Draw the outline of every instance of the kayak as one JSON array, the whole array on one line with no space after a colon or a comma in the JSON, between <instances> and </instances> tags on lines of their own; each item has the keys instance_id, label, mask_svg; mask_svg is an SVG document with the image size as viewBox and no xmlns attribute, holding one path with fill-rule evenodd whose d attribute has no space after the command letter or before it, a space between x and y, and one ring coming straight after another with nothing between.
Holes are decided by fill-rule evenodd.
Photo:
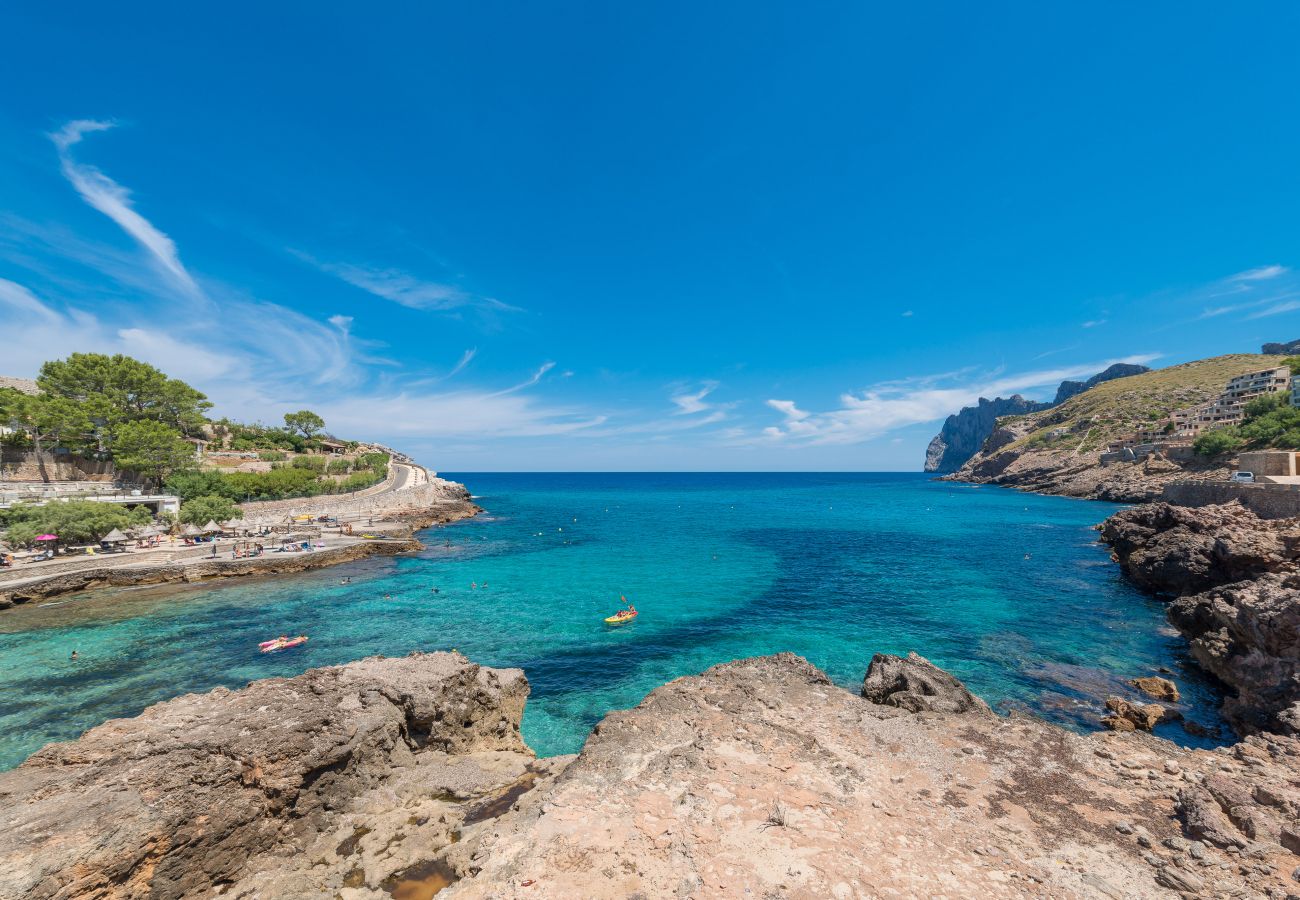
<instances>
[{"instance_id":1,"label":"kayak","mask_svg":"<svg viewBox=\"0 0 1300 900\"><path fill-rule=\"evenodd\" d=\"M636 612L623 612L603 619L606 624L613 625L622 624L633 621L639 614Z\"/></svg>"},{"instance_id":2,"label":"kayak","mask_svg":"<svg viewBox=\"0 0 1300 900\"><path fill-rule=\"evenodd\" d=\"M303 634L292 638L282 637L259 645L259 650L263 653L274 652L298 646L307 642L309 638Z\"/></svg>"}]
</instances>

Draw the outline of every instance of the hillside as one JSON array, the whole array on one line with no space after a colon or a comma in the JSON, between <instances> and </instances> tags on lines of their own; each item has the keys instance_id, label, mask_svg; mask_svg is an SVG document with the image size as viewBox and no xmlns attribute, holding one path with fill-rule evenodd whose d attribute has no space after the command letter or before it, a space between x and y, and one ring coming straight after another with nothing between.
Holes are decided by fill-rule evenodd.
<instances>
[{"instance_id":1,"label":"hillside","mask_svg":"<svg viewBox=\"0 0 1300 900\"><path fill-rule=\"evenodd\" d=\"M932 440L927 449L924 472L950 473L957 471L979 451L1002 417L1047 410L1101 383L1150 371L1146 366L1118 363L1084 381L1062 380L1052 402L1043 402L1028 400L1017 394L1009 398L995 398L991 401L981 397L976 406L963 407L959 412L948 417L939 433Z\"/></svg>"},{"instance_id":2,"label":"hillside","mask_svg":"<svg viewBox=\"0 0 1300 900\"><path fill-rule=\"evenodd\" d=\"M1190 474L1203 475L1219 471L1222 467L1202 460L1171 461L1163 458L1101 467L1099 457L1109 444L1131 435L1135 430L1154 427L1174 412L1213 399L1234 376L1276 365L1277 357L1254 354L1232 354L1173 366L1099 384L1050 409L1002 419L979 452L949 478L956 480L1001 484L1063 495L1130 501L1155 497L1165 482Z\"/></svg>"}]
</instances>

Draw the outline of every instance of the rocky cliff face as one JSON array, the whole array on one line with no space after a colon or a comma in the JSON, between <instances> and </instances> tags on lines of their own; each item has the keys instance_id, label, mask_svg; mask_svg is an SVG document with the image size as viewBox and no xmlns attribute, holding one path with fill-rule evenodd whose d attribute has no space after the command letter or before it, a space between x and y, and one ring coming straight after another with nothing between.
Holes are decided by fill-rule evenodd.
<instances>
[{"instance_id":1,"label":"rocky cliff face","mask_svg":"<svg viewBox=\"0 0 1300 900\"><path fill-rule=\"evenodd\" d=\"M847 898L928 896L1141 898L1290 896L1300 851L1300 741L1285 736L1251 737L1231 749L1188 751L1143 733L1075 735L1030 717L996 717L956 679L919 657L876 656L860 697L833 685L821 671L792 654L736 661L656 689L634 710L613 713L596 727L579 756L535 761L516 731L528 686L519 670L485 670L452 653L356 663L175 700L93 730L75 743L51 745L0 781L0 896L29 898L295 898L331 900L438 898Z\"/></svg>"},{"instance_id":2,"label":"rocky cliff face","mask_svg":"<svg viewBox=\"0 0 1300 900\"><path fill-rule=\"evenodd\" d=\"M977 452L992 432L999 417L1033 412L1048 408L1050 404L1027 400L1018 394L1010 398L980 399L975 407L965 407L956 414L949 416L939 434L934 437L928 446L924 470L928 472L947 473L954 472Z\"/></svg>"},{"instance_id":3,"label":"rocky cliff face","mask_svg":"<svg viewBox=\"0 0 1300 900\"><path fill-rule=\"evenodd\" d=\"M1168 620L1188 638L1194 658L1237 692L1224 706L1224 715L1243 734L1262 730L1300 736L1300 519L1262 520L1236 502L1192 509L1157 502L1118 513L1104 523L1101 534L1130 578L1149 590L1174 597L1168 609Z\"/></svg>"},{"instance_id":4,"label":"rocky cliff face","mask_svg":"<svg viewBox=\"0 0 1300 900\"><path fill-rule=\"evenodd\" d=\"M1017 393L1010 398L980 399L976 407L965 407L956 414L949 416L940 432L930 443L927 449L924 471L945 474L956 472L981 450L988 438L994 433L998 418L1044 411L1062 403L1072 397L1104 382L1150 371L1145 365L1115 364L1084 382L1066 380L1059 385L1055 398L1051 403L1027 400Z\"/></svg>"},{"instance_id":5,"label":"rocky cliff face","mask_svg":"<svg viewBox=\"0 0 1300 900\"><path fill-rule=\"evenodd\" d=\"M1149 367L1133 364L1116 363L1101 372L1082 382L1069 380L1064 381L1059 385L1058 390L1051 405L1058 405L1075 396L1099 384L1115 379L1144 373L1150 371Z\"/></svg>"}]
</instances>

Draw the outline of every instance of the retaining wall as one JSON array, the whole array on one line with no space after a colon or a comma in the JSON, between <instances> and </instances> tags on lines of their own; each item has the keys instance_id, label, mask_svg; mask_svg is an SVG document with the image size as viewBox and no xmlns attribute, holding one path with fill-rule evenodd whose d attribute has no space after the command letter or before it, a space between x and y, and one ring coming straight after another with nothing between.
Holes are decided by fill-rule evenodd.
<instances>
[{"instance_id":1,"label":"retaining wall","mask_svg":"<svg viewBox=\"0 0 1300 900\"><path fill-rule=\"evenodd\" d=\"M1177 505L1193 507L1227 503L1237 500L1264 519L1290 518L1300 516L1300 486L1284 485L1238 484L1219 482L1194 482L1185 481L1168 484L1163 488L1162 499Z\"/></svg>"}]
</instances>

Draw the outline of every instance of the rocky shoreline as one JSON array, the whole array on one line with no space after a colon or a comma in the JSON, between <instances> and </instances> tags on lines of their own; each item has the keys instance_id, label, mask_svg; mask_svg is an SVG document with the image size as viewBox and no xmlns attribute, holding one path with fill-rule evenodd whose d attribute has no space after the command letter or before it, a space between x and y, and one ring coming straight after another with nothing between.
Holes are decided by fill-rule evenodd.
<instances>
[{"instance_id":1,"label":"rocky shoreline","mask_svg":"<svg viewBox=\"0 0 1300 900\"><path fill-rule=\"evenodd\" d=\"M1239 733L1268 732L1300 736L1300 519L1262 519L1238 503L1192 508L1157 502L1118 512L1101 525L1101 535L1128 576L1141 587L1169 600L1167 618L1187 639L1194 659L1234 691L1221 711Z\"/></svg>"},{"instance_id":2,"label":"rocky shoreline","mask_svg":"<svg viewBox=\"0 0 1300 900\"><path fill-rule=\"evenodd\" d=\"M595 728L579 756L536 760L518 732L529 684L521 671L482 669L456 653L367 660L160 703L132 719L109 721L74 742L50 745L0 779L0 895L29 898L304 898L370 900L392 897L503 898L754 897L1293 897L1300 858L1300 740L1289 736L1255 735L1230 748L1191 751L1142 733L1075 734L1028 716L997 717L954 678L917 657L876 656L869 665L861 696L833 685L821 671L791 653L732 662L658 688L633 710L611 713Z\"/></svg>"},{"instance_id":3,"label":"rocky shoreline","mask_svg":"<svg viewBox=\"0 0 1300 900\"><path fill-rule=\"evenodd\" d=\"M939 480L995 485L1043 494L1124 503L1144 503L1159 499L1165 485L1192 478L1226 481L1230 469L1219 463L1196 459L1175 462L1157 453L1140 460L1101 465L1099 452L1080 452L1007 447L1020 438L1026 425L1012 421L994 431L981 451L956 472L943 476Z\"/></svg>"},{"instance_id":4,"label":"rocky shoreline","mask_svg":"<svg viewBox=\"0 0 1300 900\"><path fill-rule=\"evenodd\" d=\"M425 546L412 536L413 531L470 518L481 512L481 508L467 500L459 500L420 509L409 509L393 513L389 519L402 525L396 534L373 540L359 540L344 546L321 549L310 553L273 554L247 559L197 558L188 560L124 566L90 566L8 586L0 581L0 611L29 602L104 588L196 582L219 578L280 575L314 570L377 556L393 556L422 550Z\"/></svg>"}]
</instances>

